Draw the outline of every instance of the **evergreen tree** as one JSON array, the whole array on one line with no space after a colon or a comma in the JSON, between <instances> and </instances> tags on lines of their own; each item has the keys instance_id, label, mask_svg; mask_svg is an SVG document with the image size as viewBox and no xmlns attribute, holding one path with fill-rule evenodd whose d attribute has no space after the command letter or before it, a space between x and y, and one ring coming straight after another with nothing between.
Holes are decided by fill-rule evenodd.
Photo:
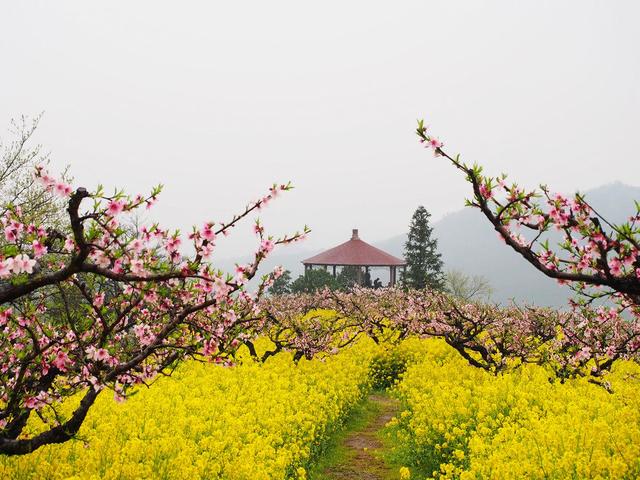
<instances>
[{"instance_id":1,"label":"evergreen tree","mask_svg":"<svg viewBox=\"0 0 640 480\"><path fill-rule=\"evenodd\" d=\"M432 238L433 229L429 225L430 214L423 206L419 206L414 213L411 221L407 240L405 244L405 258L408 264L406 274L403 279L404 285L411 288L420 289L427 287L440 290L444 288L443 262L440 255L437 251L437 239Z\"/></svg>"}]
</instances>

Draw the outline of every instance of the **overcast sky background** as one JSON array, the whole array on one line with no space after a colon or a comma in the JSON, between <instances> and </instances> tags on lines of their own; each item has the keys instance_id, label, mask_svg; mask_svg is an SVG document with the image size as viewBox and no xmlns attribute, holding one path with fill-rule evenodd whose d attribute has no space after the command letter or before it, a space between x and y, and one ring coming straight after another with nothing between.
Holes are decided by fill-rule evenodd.
<instances>
[{"instance_id":1,"label":"overcast sky background","mask_svg":"<svg viewBox=\"0 0 640 480\"><path fill-rule=\"evenodd\" d=\"M269 231L280 234L309 224L314 230L305 247L316 250L348 240L351 228L359 227L363 239L374 242L406 231L411 214L418 205L425 205L435 219L463 207L468 185L452 167L420 147L413 133L416 119L423 116L452 152L460 152L467 161L479 161L490 173L508 172L513 179L531 186L543 181L556 191L583 190L618 180L640 185L640 28L640 2L631 1L361 1L272 2L44 1L3 2L0 14L0 124L7 125L12 117L45 111L36 139L51 153L54 171L69 164L77 183L91 188L99 183L142 193L158 182L167 185L154 214L164 225L184 228L203 221L227 218L274 182L291 180L297 187L261 215ZM242 232L221 251L236 256L252 249L255 240Z\"/></svg>"}]
</instances>

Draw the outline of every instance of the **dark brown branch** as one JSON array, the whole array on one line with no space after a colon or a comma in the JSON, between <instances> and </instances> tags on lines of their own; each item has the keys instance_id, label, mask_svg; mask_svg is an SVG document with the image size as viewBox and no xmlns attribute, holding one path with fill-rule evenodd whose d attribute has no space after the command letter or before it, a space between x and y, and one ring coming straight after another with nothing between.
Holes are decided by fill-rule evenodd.
<instances>
[{"instance_id":1,"label":"dark brown branch","mask_svg":"<svg viewBox=\"0 0 640 480\"><path fill-rule=\"evenodd\" d=\"M93 404L99 393L91 387L85 394L78 407L67 422L56 426L31 438L23 439L0 438L0 453L7 455L24 455L32 452L44 445L51 444L62 443L68 441L76 435L84 420L88 411Z\"/></svg>"}]
</instances>

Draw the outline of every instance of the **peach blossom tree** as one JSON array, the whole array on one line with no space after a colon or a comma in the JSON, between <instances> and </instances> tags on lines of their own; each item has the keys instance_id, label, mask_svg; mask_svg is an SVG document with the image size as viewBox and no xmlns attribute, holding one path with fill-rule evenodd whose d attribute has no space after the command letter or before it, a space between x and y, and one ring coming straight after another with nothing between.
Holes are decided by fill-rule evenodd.
<instances>
[{"instance_id":1,"label":"peach blossom tree","mask_svg":"<svg viewBox=\"0 0 640 480\"><path fill-rule=\"evenodd\" d=\"M640 203L636 202L634 214L624 223L616 224L607 220L579 192L572 196L552 193L545 184L534 190L527 190L514 183L509 183L506 175L492 176L485 175L481 166L464 163L459 155L451 155L445 151L444 145L420 120L416 132L421 143L432 150L436 157L443 157L464 174L471 187L472 197L467 204L480 210L507 245L539 271L563 284L569 285L578 295L570 301L571 307L580 314L577 321L561 327L566 338L572 340L576 361L594 360L594 373L608 369L617 358L634 358L640 348ZM562 238L558 245L551 245L547 234L552 231L558 232Z\"/></svg>"},{"instance_id":2,"label":"peach blossom tree","mask_svg":"<svg viewBox=\"0 0 640 480\"><path fill-rule=\"evenodd\" d=\"M308 230L277 238L267 235L259 221L254 227L258 245L250 264L238 265L233 275L217 270L210 260L218 241L244 219L273 200L280 193L291 189L290 184L273 185L265 196L253 202L228 222L205 222L185 236L157 225L138 225L130 219L135 212L153 206L162 188L157 187L148 195L129 196L120 191L108 196L100 187L94 193L51 177L42 167L34 173L42 191L57 195L65 204L65 225L55 228L29 222L20 206L7 205L1 218L2 228L0 246L0 454L16 455L29 453L44 445L67 441L77 433L94 401L103 389L113 390L116 400L124 400L134 387L151 384L160 374L168 374L187 357L227 364L240 344L255 335L252 327L261 317L255 302L281 272L280 268L264 276L252 294L246 284L256 275L259 265L275 247L302 239ZM25 429L29 418L36 415L46 420L46 429L33 434ZM59 404L69 398L79 401L74 411L65 417Z\"/></svg>"}]
</instances>

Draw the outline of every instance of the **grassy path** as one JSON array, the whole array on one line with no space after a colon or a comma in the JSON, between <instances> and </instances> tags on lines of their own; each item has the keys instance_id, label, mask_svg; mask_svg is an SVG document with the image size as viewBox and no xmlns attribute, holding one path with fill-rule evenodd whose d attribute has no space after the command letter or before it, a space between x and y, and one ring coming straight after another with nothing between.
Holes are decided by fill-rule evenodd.
<instances>
[{"instance_id":1,"label":"grassy path","mask_svg":"<svg viewBox=\"0 0 640 480\"><path fill-rule=\"evenodd\" d=\"M348 480L352 479L369 480L389 480L398 478L398 470L393 468L386 462L383 456L384 445L381 432L386 423L397 413L399 405L396 400L384 394L371 394L351 416L343 432L337 436L334 443L329 449L315 470L308 476L312 480Z\"/></svg>"}]
</instances>

